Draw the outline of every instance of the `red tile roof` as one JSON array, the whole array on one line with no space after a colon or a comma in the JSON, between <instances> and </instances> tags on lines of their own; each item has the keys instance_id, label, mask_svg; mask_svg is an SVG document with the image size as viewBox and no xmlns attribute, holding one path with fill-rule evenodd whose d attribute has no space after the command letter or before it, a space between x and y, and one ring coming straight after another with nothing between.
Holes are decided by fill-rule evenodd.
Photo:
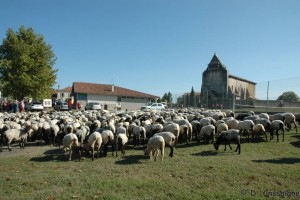
<instances>
[{"instance_id":1,"label":"red tile roof","mask_svg":"<svg viewBox=\"0 0 300 200\"><path fill-rule=\"evenodd\" d=\"M72 87L68 87L58 90L58 92L67 92L71 93L72 89Z\"/></svg>"},{"instance_id":2,"label":"red tile roof","mask_svg":"<svg viewBox=\"0 0 300 200\"><path fill-rule=\"evenodd\" d=\"M115 96L137 97L141 97L154 99L155 98L160 98L157 96L140 92L124 88L107 84L86 83L82 82L74 82L73 85L74 93L96 94L102 95ZM112 88L114 88L114 91L112 91Z\"/></svg>"}]
</instances>

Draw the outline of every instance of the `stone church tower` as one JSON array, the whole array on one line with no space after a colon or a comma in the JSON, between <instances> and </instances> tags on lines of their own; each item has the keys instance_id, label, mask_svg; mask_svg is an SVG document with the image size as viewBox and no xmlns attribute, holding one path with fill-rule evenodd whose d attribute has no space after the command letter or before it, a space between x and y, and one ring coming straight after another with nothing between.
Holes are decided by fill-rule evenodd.
<instances>
[{"instance_id":1,"label":"stone church tower","mask_svg":"<svg viewBox=\"0 0 300 200\"><path fill-rule=\"evenodd\" d=\"M201 105L205 107L218 109L223 108L232 108L233 104L242 105L253 105L253 101L255 98L255 91L256 83L236 76L230 75L226 67L220 60L215 53L207 68L203 73L202 77L201 96Z\"/></svg>"}]
</instances>

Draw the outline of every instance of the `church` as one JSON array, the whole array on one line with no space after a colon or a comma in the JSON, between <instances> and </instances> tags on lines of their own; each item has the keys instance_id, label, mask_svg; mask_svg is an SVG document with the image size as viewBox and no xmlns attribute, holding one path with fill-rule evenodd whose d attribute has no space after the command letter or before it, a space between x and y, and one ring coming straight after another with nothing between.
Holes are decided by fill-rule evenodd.
<instances>
[{"instance_id":1,"label":"church","mask_svg":"<svg viewBox=\"0 0 300 200\"><path fill-rule=\"evenodd\" d=\"M203 107L217 109L227 108L231 108L235 105L254 105L255 95L256 83L237 76L231 75L226 67L220 60L215 53L213 57L208 65L207 69L203 72L202 76L201 97L201 104Z\"/></svg>"}]
</instances>

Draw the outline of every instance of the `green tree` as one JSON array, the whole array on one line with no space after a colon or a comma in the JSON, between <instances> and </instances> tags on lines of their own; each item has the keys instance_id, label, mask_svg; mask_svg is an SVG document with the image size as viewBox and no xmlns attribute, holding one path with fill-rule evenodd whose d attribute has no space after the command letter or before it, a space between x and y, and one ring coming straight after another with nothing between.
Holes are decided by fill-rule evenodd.
<instances>
[{"instance_id":1,"label":"green tree","mask_svg":"<svg viewBox=\"0 0 300 200\"><path fill-rule=\"evenodd\" d=\"M56 59L55 55L51 49L51 45L45 43L42 35L35 34L34 30L31 28L26 29L22 25L16 33L11 29L7 30L6 37L0 47L0 73L1 83L3 87L3 93L7 96L12 96L10 97L21 99L26 96L38 99L49 98L51 95L51 91L56 81L56 76L57 70L53 69Z\"/></svg>"},{"instance_id":2,"label":"green tree","mask_svg":"<svg viewBox=\"0 0 300 200\"><path fill-rule=\"evenodd\" d=\"M194 107L195 105L195 93L193 87L193 85L191 90L190 97L190 106Z\"/></svg>"},{"instance_id":3,"label":"green tree","mask_svg":"<svg viewBox=\"0 0 300 200\"><path fill-rule=\"evenodd\" d=\"M167 95L168 99L168 103L171 104L172 104L173 99L172 95L173 94L169 91Z\"/></svg>"},{"instance_id":4,"label":"green tree","mask_svg":"<svg viewBox=\"0 0 300 200\"><path fill-rule=\"evenodd\" d=\"M295 92L291 91L287 91L289 92L285 92L278 97L277 100L293 101L299 101L299 97L298 96Z\"/></svg>"}]
</instances>

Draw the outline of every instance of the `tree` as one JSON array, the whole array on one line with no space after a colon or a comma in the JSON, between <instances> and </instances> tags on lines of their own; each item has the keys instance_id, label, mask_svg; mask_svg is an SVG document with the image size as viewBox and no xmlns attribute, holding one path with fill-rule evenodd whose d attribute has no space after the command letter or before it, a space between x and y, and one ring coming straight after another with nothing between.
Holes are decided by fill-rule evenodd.
<instances>
[{"instance_id":1,"label":"tree","mask_svg":"<svg viewBox=\"0 0 300 200\"><path fill-rule=\"evenodd\" d=\"M193 85L191 90L190 97L190 106L194 107L195 105L195 93L193 87Z\"/></svg>"},{"instance_id":2,"label":"tree","mask_svg":"<svg viewBox=\"0 0 300 200\"><path fill-rule=\"evenodd\" d=\"M285 92L278 97L277 100L293 101L299 101L299 98L295 92L291 91L287 91L289 92Z\"/></svg>"},{"instance_id":3,"label":"tree","mask_svg":"<svg viewBox=\"0 0 300 200\"><path fill-rule=\"evenodd\" d=\"M167 93L166 92L162 98L162 102L167 102L168 106L169 105L171 104L173 100L172 93L170 92Z\"/></svg>"},{"instance_id":4,"label":"tree","mask_svg":"<svg viewBox=\"0 0 300 200\"><path fill-rule=\"evenodd\" d=\"M10 96L14 98L21 99L24 97L32 97L37 99L48 98L51 96L51 92L56 80L56 76L57 70L52 68L56 61L56 57L51 49L51 45L45 43L42 35L37 35L32 28L25 29L22 25L16 33L11 29L7 30L6 37L0 47L0 72L1 84L3 87L3 92L6 96Z\"/></svg>"}]
</instances>

